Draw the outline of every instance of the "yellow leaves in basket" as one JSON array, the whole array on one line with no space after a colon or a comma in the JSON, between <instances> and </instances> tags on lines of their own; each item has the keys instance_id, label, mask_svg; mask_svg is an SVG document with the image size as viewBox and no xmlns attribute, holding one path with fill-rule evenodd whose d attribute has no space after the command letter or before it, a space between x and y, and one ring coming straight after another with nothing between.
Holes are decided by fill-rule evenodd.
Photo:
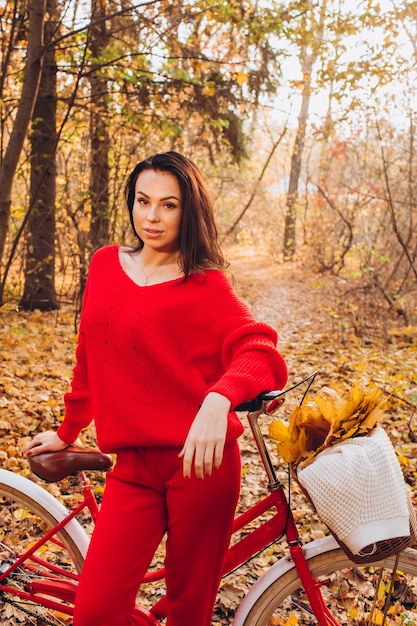
<instances>
[{"instance_id":1,"label":"yellow leaves in basket","mask_svg":"<svg viewBox=\"0 0 417 626\"><path fill-rule=\"evenodd\" d=\"M286 462L293 463L299 468L304 467L321 451L339 441L356 436L368 435L382 418L386 402L380 398L381 392L377 389L365 390L363 382L357 382L352 385L348 399L344 399L334 390L328 387L324 387L317 392L312 400L304 403L293 410L288 425L281 420L273 421L269 427L269 434L271 438L278 442L278 452Z\"/></svg>"}]
</instances>

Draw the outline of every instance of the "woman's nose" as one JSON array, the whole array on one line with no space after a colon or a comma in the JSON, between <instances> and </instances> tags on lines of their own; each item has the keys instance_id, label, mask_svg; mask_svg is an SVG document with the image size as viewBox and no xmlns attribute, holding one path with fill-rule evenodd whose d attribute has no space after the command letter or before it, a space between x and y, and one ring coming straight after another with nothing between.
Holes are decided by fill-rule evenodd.
<instances>
[{"instance_id":1,"label":"woman's nose","mask_svg":"<svg viewBox=\"0 0 417 626\"><path fill-rule=\"evenodd\" d=\"M159 221L159 214L158 207L155 205L151 204L149 207L149 208L147 216L148 220L151 221L156 222L154 221Z\"/></svg>"}]
</instances>

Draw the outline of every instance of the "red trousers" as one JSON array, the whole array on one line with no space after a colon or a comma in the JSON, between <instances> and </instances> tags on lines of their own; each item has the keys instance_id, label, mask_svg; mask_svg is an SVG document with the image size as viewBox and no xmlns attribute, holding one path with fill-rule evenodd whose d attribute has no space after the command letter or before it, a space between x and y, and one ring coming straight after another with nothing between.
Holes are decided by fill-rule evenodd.
<instances>
[{"instance_id":1,"label":"red trousers","mask_svg":"<svg viewBox=\"0 0 417 626\"><path fill-rule=\"evenodd\" d=\"M135 626L142 623L132 614L138 590L155 552L163 537L167 531L165 562L168 612L167 626L210 626L221 574L222 562L230 540L231 529L240 488L240 455L237 443L225 446L223 462L220 467L204 479L184 478L182 474L182 460L178 458L179 449L153 448L123 450L118 456L115 468L108 476L102 505L86 558L76 597L73 626Z\"/></svg>"}]
</instances>

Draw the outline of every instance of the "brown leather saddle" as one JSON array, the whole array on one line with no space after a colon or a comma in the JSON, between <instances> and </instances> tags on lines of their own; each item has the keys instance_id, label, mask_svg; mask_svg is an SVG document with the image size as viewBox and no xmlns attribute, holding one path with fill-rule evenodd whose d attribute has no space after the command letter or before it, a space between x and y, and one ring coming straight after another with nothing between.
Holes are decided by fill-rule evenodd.
<instances>
[{"instance_id":1,"label":"brown leather saddle","mask_svg":"<svg viewBox=\"0 0 417 626\"><path fill-rule=\"evenodd\" d=\"M93 470L108 471L112 466L113 462L111 456L103 453L99 450L95 448L86 448L76 445L71 445L64 449L59 451L40 453L40 454L27 457L32 472L37 476L48 482L56 482L76 473L83 470Z\"/></svg>"}]
</instances>

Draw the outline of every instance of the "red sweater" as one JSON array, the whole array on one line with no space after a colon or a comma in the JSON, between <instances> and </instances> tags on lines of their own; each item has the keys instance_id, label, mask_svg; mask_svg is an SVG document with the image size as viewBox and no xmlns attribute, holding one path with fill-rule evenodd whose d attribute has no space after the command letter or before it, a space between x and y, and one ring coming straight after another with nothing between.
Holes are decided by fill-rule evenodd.
<instances>
[{"instance_id":1,"label":"red sweater","mask_svg":"<svg viewBox=\"0 0 417 626\"><path fill-rule=\"evenodd\" d=\"M210 390L228 397L234 407L264 391L283 387L287 379L286 364L276 348L277 334L271 327L255 320L245 304L238 299L223 272L212 270L191 275L185 282L181 279L144 287L137 286L126 274L119 263L118 246L108 246L95 253L92 259L84 299L72 386L72 390L65 395L66 415L57 433L64 442L71 443L94 418L98 444L104 452L113 452L121 448L135 446L182 446L201 403ZM242 433L243 428L236 414L230 412L227 441L235 439Z\"/></svg>"}]
</instances>

